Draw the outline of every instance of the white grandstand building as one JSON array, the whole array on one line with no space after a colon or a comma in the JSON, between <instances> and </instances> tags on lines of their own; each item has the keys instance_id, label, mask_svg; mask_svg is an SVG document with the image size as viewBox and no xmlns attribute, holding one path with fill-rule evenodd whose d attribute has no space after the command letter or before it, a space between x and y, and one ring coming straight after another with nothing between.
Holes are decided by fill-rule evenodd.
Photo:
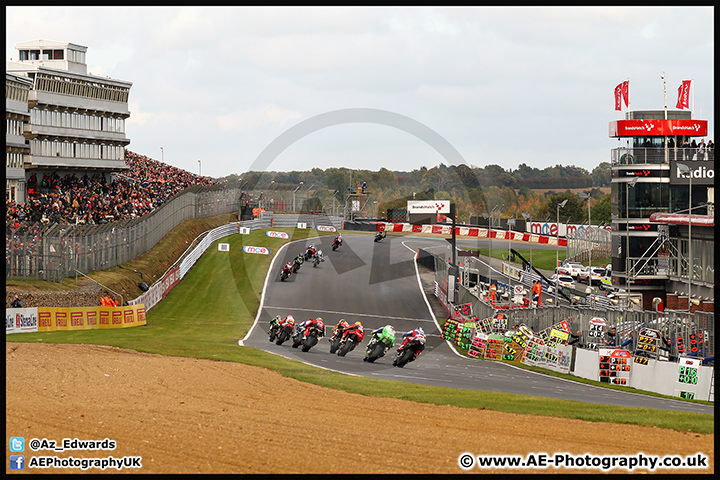
<instances>
[{"instance_id":1,"label":"white grandstand building","mask_svg":"<svg viewBox=\"0 0 720 480\"><path fill-rule=\"evenodd\" d=\"M84 174L109 173L125 170L125 148L130 142L125 133L125 120L129 117L128 100L132 83L87 73L86 53L87 47L71 43L45 40L41 39L15 44L17 58L6 61L6 200L27 201L27 181L34 172L39 182L45 173L57 172L61 178L68 173Z\"/></svg>"}]
</instances>

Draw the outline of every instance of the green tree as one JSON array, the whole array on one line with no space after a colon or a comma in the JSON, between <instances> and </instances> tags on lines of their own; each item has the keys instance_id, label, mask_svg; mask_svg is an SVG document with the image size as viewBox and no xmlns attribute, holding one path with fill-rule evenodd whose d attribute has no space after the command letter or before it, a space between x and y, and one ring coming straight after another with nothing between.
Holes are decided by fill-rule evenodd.
<instances>
[{"instance_id":1,"label":"green tree","mask_svg":"<svg viewBox=\"0 0 720 480\"><path fill-rule=\"evenodd\" d=\"M612 220L611 213L611 195L606 195L603 199L596 203L592 204L591 209L591 219L593 224L596 225L603 224L610 225Z\"/></svg>"}]
</instances>

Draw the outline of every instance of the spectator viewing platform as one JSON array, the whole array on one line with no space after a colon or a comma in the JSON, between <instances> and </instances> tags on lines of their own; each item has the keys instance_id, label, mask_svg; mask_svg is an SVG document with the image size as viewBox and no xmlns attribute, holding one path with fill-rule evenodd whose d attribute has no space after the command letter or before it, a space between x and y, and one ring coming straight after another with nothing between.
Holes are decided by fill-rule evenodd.
<instances>
[{"instance_id":1,"label":"spectator viewing platform","mask_svg":"<svg viewBox=\"0 0 720 480\"><path fill-rule=\"evenodd\" d=\"M24 126L24 136L29 141L30 153L24 156L23 169L87 169L95 171L126 171L124 148L131 142L126 136L125 121L130 115L128 104L131 82L93 75L87 72L86 55L87 47L65 42L59 42L40 39L16 44L17 59L6 61L6 72L28 78L32 83L27 102L30 118Z\"/></svg>"},{"instance_id":2,"label":"spectator viewing platform","mask_svg":"<svg viewBox=\"0 0 720 480\"><path fill-rule=\"evenodd\" d=\"M691 119L691 112L677 111L666 112L662 111L638 111L626 113L626 119L613 121L609 125L609 137L618 138L619 146L611 151L611 165L668 164L672 161L714 161L714 144L710 140L706 145L703 137L707 137L708 127L708 120ZM694 139L701 138L699 142Z\"/></svg>"}]
</instances>

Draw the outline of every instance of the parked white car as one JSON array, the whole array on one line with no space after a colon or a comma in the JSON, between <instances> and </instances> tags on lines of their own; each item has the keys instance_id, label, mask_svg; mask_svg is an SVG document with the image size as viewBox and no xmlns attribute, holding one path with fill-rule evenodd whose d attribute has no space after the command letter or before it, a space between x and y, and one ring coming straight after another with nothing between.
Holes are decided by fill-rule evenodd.
<instances>
[{"instance_id":1,"label":"parked white car","mask_svg":"<svg viewBox=\"0 0 720 480\"><path fill-rule=\"evenodd\" d=\"M568 275L575 278L579 275L581 269L584 268L582 264L569 262L567 262L556 268L556 273L560 275Z\"/></svg>"},{"instance_id":2,"label":"parked white car","mask_svg":"<svg viewBox=\"0 0 720 480\"><path fill-rule=\"evenodd\" d=\"M600 267L583 267L583 268L579 273L577 279L579 283L585 283L589 285L598 284L602 283L601 279L605 273L605 269Z\"/></svg>"},{"instance_id":3,"label":"parked white car","mask_svg":"<svg viewBox=\"0 0 720 480\"><path fill-rule=\"evenodd\" d=\"M560 275L554 274L548 279L551 284L555 285L559 284L560 286L575 289L575 283L573 278L568 275Z\"/></svg>"}]
</instances>

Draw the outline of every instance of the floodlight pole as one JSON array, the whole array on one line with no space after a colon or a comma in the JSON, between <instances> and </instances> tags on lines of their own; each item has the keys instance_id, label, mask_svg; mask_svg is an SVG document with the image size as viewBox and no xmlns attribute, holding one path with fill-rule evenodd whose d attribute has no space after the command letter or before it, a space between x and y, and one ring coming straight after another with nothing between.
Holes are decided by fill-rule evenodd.
<instances>
[{"instance_id":1,"label":"floodlight pole","mask_svg":"<svg viewBox=\"0 0 720 480\"><path fill-rule=\"evenodd\" d=\"M631 290L631 275L630 260L629 256L630 252L629 243L629 187L632 186L634 187L638 180L637 176L626 182L626 250L625 254L626 272L626 282L627 298L626 302L629 308L632 309Z\"/></svg>"},{"instance_id":2,"label":"floodlight pole","mask_svg":"<svg viewBox=\"0 0 720 480\"><path fill-rule=\"evenodd\" d=\"M678 164L677 165L678 170L684 174L689 175L689 188L688 233L688 239L689 243L688 248L689 263L688 282L688 313L692 313L691 304L691 296L692 282L694 275L694 263L692 247L692 173L692 169L685 164Z\"/></svg>"},{"instance_id":3,"label":"floodlight pole","mask_svg":"<svg viewBox=\"0 0 720 480\"><path fill-rule=\"evenodd\" d=\"M532 267L532 253L533 255L532 246L532 235L531 216L528 214L523 212L522 214L526 221L526 230L528 221L530 224L530 264Z\"/></svg>"},{"instance_id":4,"label":"floodlight pole","mask_svg":"<svg viewBox=\"0 0 720 480\"><path fill-rule=\"evenodd\" d=\"M557 228L556 243L556 259L555 278L556 282L554 287L555 289L555 306L559 308L558 301L559 279L559 273L557 268L559 263L559 232L560 228L559 219L559 210L564 207L568 200L566 199L561 202L557 204L556 211Z\"/></svg>"}]
</instances>

